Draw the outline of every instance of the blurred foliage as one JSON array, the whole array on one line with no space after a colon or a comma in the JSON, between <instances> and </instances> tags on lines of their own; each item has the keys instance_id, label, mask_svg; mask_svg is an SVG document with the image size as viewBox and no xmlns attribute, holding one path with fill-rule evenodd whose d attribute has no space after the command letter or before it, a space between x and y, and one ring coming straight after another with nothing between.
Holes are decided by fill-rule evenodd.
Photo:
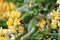
<instances>
[{"instance_id":1,"label":"blurred foliage","mask_svg":"<svg viewBox=\"0 0 60 40\"><path fill-rule=\"evenodd\" d=\"M4 19L0 20L0 27L7 28L7 24L5 23L7 23L7 19L6 18L2 18Z\"/></svg>"}]
</instances>

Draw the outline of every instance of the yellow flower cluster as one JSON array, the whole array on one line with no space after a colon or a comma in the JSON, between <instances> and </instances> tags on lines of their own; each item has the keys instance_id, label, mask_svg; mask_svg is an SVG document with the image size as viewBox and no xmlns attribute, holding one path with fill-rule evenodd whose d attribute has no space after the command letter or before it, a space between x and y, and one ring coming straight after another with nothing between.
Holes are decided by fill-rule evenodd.
<instances>
[{"instance_id":1,"label":"yellow flower cluster","mask_svg":"<svg viewBox=\"0 0 60 40\"><path fill-rule=\"evenodd\" d=\"M8 29L0 29L0 35L4 35L8 34L10 32L15 33L17 29L17 25L18 27L18 32L20 33L24 33L24 29L23 25L20 25L20 21L21 19L20 18L21 14L22 13L14 10L10 12L12 13L9 14L8 22L7 20ZM10 40L8 38L1 36L0 39L1 40Z\"/></svg>"},{"instance_id":2,"label":"yellow flower cluster","mask_svg":"<svg viewBox=\"0 0 60 40\"><path fill-rule=\"evenodd\" d=\"M20 25L20 22L21 18L20 20L21 12L16 11L18 10L13 10L17 7L16 6L13 2L9 2L1 0L0 1L0 19L7 17L8 19L7 23L8 29L0 29L0 40L11 40L7 37L4 36L10 32L15 33L17 29L19 33L24 33L24 29L23 25ZM15 37L10 38L13 40L15 40ZM18 26L18 30L17 28ZM11 10L12 10L12 11L11 12Z\"/></svg>"},{"instance_id":3,"label":"yellow flower cluster","mask_svg":"<svg viewBox=\"0 0 60 40\"><path fill-rule=\"evenodd\" d=\"M20 20L21 13L17 11L13 10L13 12L12 10L9 16L8 22L7 23L8 27L14 25L15 26L21 22L19 22Z\"/></svg>"},{"instance_id":4,"label":"yellow flower cluster","mask_svg":"<svg viewBox=\"0 0 60 40\"><path fill-rule=\"evenodd\" d=\"M10 29L0 29L0 40L10 40L9 36L7 35L10 31ZM12 35L11 40L15 40L15 36L13 36ZM12 29L11 28L11 30L12 30Z\"/></svg>"},{"instance_id":5,"label":"yellow flower cluster","mask_svg":"<svg viewBox=\"0 0 60 40\"><path fill-rule=\"evenodd\" d=\"M51 19L55 20L58 20L59 14L57 11L53 10L53 12L51 14L53 18Z\"/></svg>"},{"instance_id":6,"label":"yellow flower cluster","mask_svg":"<svg viewBox=\"0 0 60 40\"><path fill-rule=\"evenodd\" d=\"M51 12L52 16L51 22L52 21L51 23L51 27L52 29L56 29L57 27L57 22L59 15L59 13L57 11L53 10L52 14Z\"/></svg>"},{"instance_id":7,"label":"yellow flower cluster","mask_svg":"<svg viewBox=\"0 0 60 40\"><path fill-rule=\"evenodd\" d=\"M10 12L10 10L14 10L16 7L16 6L13 2L9 2L1 0L0 1L0 19L10 16L8 15Z\"/></svg>"},{"instance_id":8,"label":"yellow flower cluster","mask_svg":"<svg viewBox=\"0 0 60 40\"><path fill-rule=\"evenodd\" d=\"M6 29L0 29L0 36L1 34L4 35L8 33L8 30Z\"/></svg>"},{"instance_id":9,"label":"yellow flower cluster","mask_svg":"<svg viewBox=\"0 0 60 40\"><path fill-rule=\"evenodd\" d=\"M57 23L54 19L51 24L52 26L51 27L52 29L56 29L57 27Z\"/></svg>"},{"instance_id":10,"label":"yellow flower cluster","mask_svg":"<svg viewBox=\"0 0 60 40\"><path fill-rule=\"evenodd\" d=\"M11 11L7 24L10 31L14 33L16 32L16 30L17 24L19 26L18 31L23 33L24 31L24 27L22 26L20 26L20 20L21 12L19 12L14 10L12 11Z\"/></svg>"},{"instance_id":11,"label":"yellow flower cluster","mask_svg":"<svg viewBox=\"0 0 60 40\"><path fill-rule=\"evenodd\" d=\"M1 27L0 32L0 40L9 40L8 36L5 36L7 33L8 35L8 29L2 29ZM4 35L4 36L3 36L3 35Z\"/></svg>"},{"instance_id":12,"label":"yellow flower cluster","mask_svg":"<svg viewBox=\"0 0 60 40\"><path fill-rule=\"evenodd\" d=\"M51 18L50 22L51 21L50 25L51 23L51 28L54 29L56 29L59 25L60 28L60 23L59 19L60 21L60 16L59 11L60 13L60 7L57 11L53 10L51 13ZM43 27L48 25L49 23L48 24L49 21L47 21L48 20L50 19L47 19L45 22L44 18L42 21L41 19L38 23L39 26L42 30ZM44 24L46 24L47 22L47 25ZM57 25L58 23L58 26Z\"/></svg>"},{"instance_id":13,"label":"yellow flower cluster","mask_svg":"<svg viewBox=\"0 0 60 40\"><path fill-rule=\"evenodd\" d=\"M0 37L0 40L9 40L9 38L7 37Z\"/></svg>"}]
</instances>

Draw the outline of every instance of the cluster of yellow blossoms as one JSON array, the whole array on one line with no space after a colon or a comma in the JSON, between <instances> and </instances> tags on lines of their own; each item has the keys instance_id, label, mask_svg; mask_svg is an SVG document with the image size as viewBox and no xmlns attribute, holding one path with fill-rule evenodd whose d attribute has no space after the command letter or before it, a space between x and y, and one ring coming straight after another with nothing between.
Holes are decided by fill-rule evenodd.
<instances>
[{"instance_id":1,"label":"cluster of yellow blossoms","mask_svg":"<svg viewBox=\"0 0 60 40\"><path fill-rule=\"evenodd\" d=\"M11 10L10 16L7 23L8 27L9 28L11 32L15 33L16 31L17 26L19 26L18 30L20 31L18 32L22 32L23 34L24 30L24 28L21 24L20 26L20 19L21 13L17 11L13 10L12 12ZM20 29L21 29L22 30L20 30Z\"/></svg>"},{"instance_id":2,"label":"cluster of yellow blossoms","mask_svg":"<svg viewBox=\"0 0 60 40\"><path fill-rule=\"evenodd\" d=\"M22 24L20 22L21 18L20 20L21 12L19 12L15 10L14 10L12 11L11 12L9 15L7 23L8 29L2 29L1 27L0 32L0 40L2 39L3 40L8 40L9 39L8 35L7 37L4 36L10 32L12 33L16 33L17 30L19 33L24 33L24 28ZM14 38L13 40L15 40Z\"/></svg>"},{"instance_id":3,"label":"cluster of yellow blossoms","mask_svg":"<svg viewBox=\"0 0 60 40\"><path fill-rule=\"evenodd\" d=\"M42 19L38 22L38 25L39 25L39 30L41 32L44 33L45 29L48 29L49 30L49 29L53 29L54 30L58 29L58 28L60 28L60 7L57 9L57 11L54 10L50 13L51 16L48 19L46 18L46 20L44 18ZM47 31L46 34L50 34L50 31ZM47 40L51 40L51 38L48 38ZM53 40L56 40L56 39L53 39ZM46 28L44 29L44 28ZM44 29L44 30L43 29Z\"/></svg>"},{"instance_id":4,"label":"cluster of yellow blossoms","mask_svg":"<svg viewBox=\"0 0 60 40\"><path fill-rule=\"evenodd\" d=\"M9 40L9 38L7 37L0 37L0 40Z\"/></svg>"},{"instance_id":5,"label":"cluster of yellow blossoms","mask_svg":"<svg viewBox=\"0 0 60 40\"><path fill-rule=\"evenodd\" d=\"M56 10L58 11L53 10L50 14L51 14L50 20L49 19L45 20L43 19L38 22L40 23L38 23L41 29L48 25L49 25L49 20L50 22L51 20L50 26L51 24L50 28L53 29L58 29L56 28L60 27L60 8L58 9ZM47 20L48 20L48 21L47 22ZM47 24L46 25L46 23L47 23Z\"/></svg>"},{"instance_id":6,"label":"cluster of yellow blossoms","mask_svg":"<svg viewBox=\"0 0 60 40\"><path fill-rule=\"evenodd\" d=\"M19 33L24 33L24 29L23 24L22 26L20 22L21 18L20 20L21 12L16 11L18 10L13 10L17 7L16 6L13 2L9 2L1 0L0 1L0 19L5 18L7 17L8 19L7 23L8 29L2 29L1 27L0 32L0 40L9 40L11 39L7 36L4 35L7 35L9 32L14 33L16 32L17 29ZM15 37L13 36L12 40L15 40ZM11 12L11 10L12 10L12 11Z\"/></svg>"},{"instance_id":7,"label":"cluster of yellow blossoms","mask_svg":"<svg viewBox=\"0 0 60 40\"><path fill-rule=\"evenodd\" d=\"M16 7L16 6L13 2L9 2L1 0L0 1L0 19L10 16L8 15L7 15L10 11L11 10L15 9Z\"/></svg>"},{"instance_id":8,"label":"cluster of yellow blossoms","mask_svg":"<svg viewBox=\"0 0 60 40\"><path fill-rule=\"evenodd\" d=\"M4 36L7 34L8 34L8 29L2 29L1 27L0 32L0 40L9 40L8 36Z\"/></svg>"},{"instance_id":9,"label":"cluster of yellow blossoms","mask_svg":"<svg viewBox=\"0 0 60 40\"><path fill-rule=\"evenodd\" d=\"M7 19L10 15L10 10L14 10L16 7L16 6L13 2L9 2L1 0L0 1L0 21L2 18L6 18L7 16ZM4 36L7 35L10 31L12 29L4 29L0 28L0 40L10 40L8 36ZM10 18L9 19L10 21Z\"/></svg>"}]
</instances>

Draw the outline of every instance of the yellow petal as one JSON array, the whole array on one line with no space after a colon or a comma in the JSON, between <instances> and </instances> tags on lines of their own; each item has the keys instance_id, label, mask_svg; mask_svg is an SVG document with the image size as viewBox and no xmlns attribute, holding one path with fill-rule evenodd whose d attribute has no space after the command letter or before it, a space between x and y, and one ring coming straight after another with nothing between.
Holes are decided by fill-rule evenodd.
<instances>
[{"instance_id":1,"label":"yellow petal","mask_svg":"<svg viewBox=\"0 0 60 40\"><path fill-rule=\"evenodd\" d=\"M14 23L13 22L12 18L9 18L7 24L9 26L10 26Z\"/></svg>"}]
</instances>

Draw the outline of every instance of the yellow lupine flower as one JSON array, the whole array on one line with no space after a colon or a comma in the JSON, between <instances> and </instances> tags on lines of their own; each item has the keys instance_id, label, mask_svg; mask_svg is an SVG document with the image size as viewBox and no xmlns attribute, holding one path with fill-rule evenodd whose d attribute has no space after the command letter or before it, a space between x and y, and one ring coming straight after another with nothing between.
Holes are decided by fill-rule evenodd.
<instances>
[{"instance_id":1,"label":"yellow lupine flower","mask_svg":"<svg viewBox=\"0 0 60 40\"><path fill-rule=\"evenodd\" d=\"M20 17L21 15L21 13L17 11L13 10L12 12L11 10L11 16L16 17Z\"/></svg>"},{"instance_id":2,"label":"yellow lupine flower","mask_svg":"<svg viewBox=\"0 0 60 40\"><path fill-rule=\"evenodd\" d=\"M14 26L9 26L9 31L13 33L17 32L16 31L16 27Z\"/></svg>"},{"instance_id":3,"label":"yellow lupine flower","mask_svg":"<svg viewBox=\"0 0 60 40\"><path fill-rule=\"evenodd\" d=\"M16 17L20 17L21 15L21 13L17 11L15 11L15 15Z\"/></svg>"},{"instance_id":4,"label":"yellow lupine flower","mask_svg":"<svg viewBox=\"0 0 60 40\"><path fill-rule=\"evenodd\" d=\"M57 28L57 24L56 26L57 22L53 20L51 24L52 24L52 27L50 28L55 29Z\"/></svg>"},{"instance_id":5,"label":"yellow lupine flower","mask_svg":"<svg viewBox=\"0 0 60 40\"><path fill-rule=\"evenodd\" d=\"M19 20L14 20L14 24L13 22L14 26L19 25L20 25L20 24Z\"/></svg>"},{"instance_id":6,"label":"yellow lupine flower","mask_svg":"<svg viewBox=\"0 0 60 40\"><path fill-rule=\"evenodd\" d=\"M21 13L17 11L13 10L14 11L11 11L10 17L14 18L15 17L20 17L21 15Z\"/></svg>"},{"instance_id":7,"label":"yellow lupine flower","mask_svg":"<svg viewBox=\"0 0 60 40\"><path fill-rule=\"evenodd\" d=\"M19 26L18 30L19 32L24 33L24 27L23 26Z\"/></svg>"},{"instance_id":8,"label":"yellow lupine flower","mask_svg":"<svg viewBox=\"0 0 60 40\"><path fill-rule=\"evenodd\" d=\"M15 9L16 7L16 5L12 2L10 2L9 5L10 5L10 9Z\"/></svg>"},{"instance_id":9,"label":"yellow lupine flower","mask_svg":"<svg viewBox=\"0 0 60 40\"><path fill-rule=\"evenodd\" d=\"M12 18L9 18L7 24L9 26L10 26L14 23L13 22Z\"/></svg>"},{"instance_id":10,"label":"yellow lupine flower","mask_svg":"<svg viewBox=\"0 0 60 40\"><path fill-rule=\"evenodd\" d=\"M53 12L51 13L53 17L60 15L56 12L58 11L53 10Z\"/></svg>"},{"instance_id":11,"label":"yellow lupine flower","mask_svg":"<svg viewBox=\"0 0 60 40\"><path fill-rule=\"evenodd\" d=\"M43 28L46 23L46 22L47 21L43 20L38 23L41 29L42 28Z\"/></svg>"}]
</instances>

